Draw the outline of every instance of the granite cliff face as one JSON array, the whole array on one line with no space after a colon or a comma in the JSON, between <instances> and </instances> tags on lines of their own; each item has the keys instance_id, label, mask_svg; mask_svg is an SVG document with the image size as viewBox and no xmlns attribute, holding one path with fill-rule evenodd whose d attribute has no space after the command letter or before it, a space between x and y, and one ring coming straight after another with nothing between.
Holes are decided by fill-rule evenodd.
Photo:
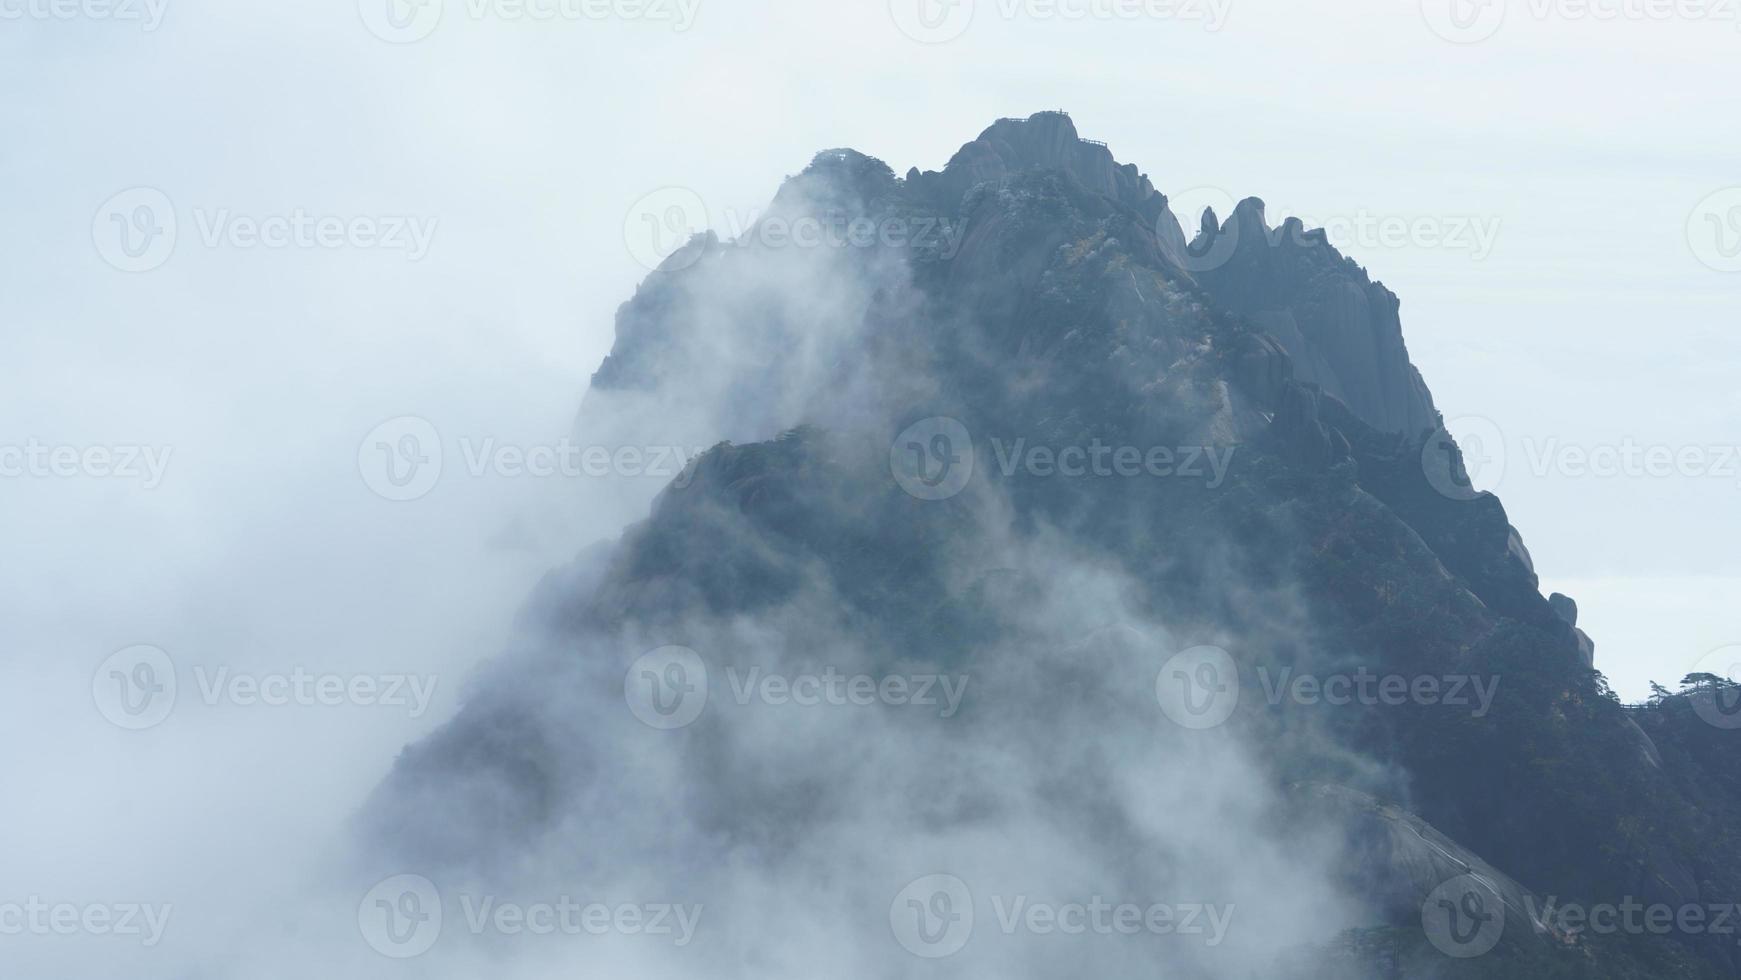
<instances>
[{"instance_id":1,"label":"granite cliff face","mask_svg":"<svg viewBox=\"0 0 1741 980\"><path fill-rule=\"evenodd\" d=\"M827 150L781 188L764 221L877 232L804 248L755 228L739 242L701 236L670 258L619 311L617 345L594 378L578 424L587 438L642 445L717 444L657 499L646 519L549 578L525 611L522 640L486 674L460 717L403 756L364 820L392 852L485 877L550 849L590 878L677 881L727 908L769 902L862 951L863 975L900 975L914 962L898 947L887 964L887 899L909 880L952 865L966 878L1025 886L1007 840L1048 855L1049 881L1141 893L1221 894L1263 922L1229 946L1150 951L983 945L962 952L960 975L1133 974L1402 976L1549 976L1736 975L1732 949L1710 937L1564 937L1515 911L1525 899L1731 901L1741 897L1741 849L1724 823L1741 795L1701 787L1716 754L1673 703L1630 715L1605 688L1569 599L1542 597L1528 554L1497 497L1474 492L1404 347L1396 298L1306 228L1270 229L1256 200L1187 237L1151 181L1054 112L994 124L937 171L905 174L853 150ZM622 709L646 657L677 646L716 691L753 668L965 676L975 692L958 714L917 719L892 710L793 717L720 695L679 731L654 731ZM1511 924L1494 951L1467 961L1442 956L1420 922L1442 880L1471 873L1492 884ZM1155 708L1164 661L1210 645L1227 653L1243 695L1209 734L1176 725ZM1277 677L1363 675L1491 681L1491 702L1315 703L1273 694ZM691 971L698 976L774 937L746 912ZM612 835L632 867L571 845Z\"/></svg>"},{"instance_id":2,"label":"granite cliff face","mask_svg":"<svg viewBox=\"0 0 1741 980\"><path fill-rule=\"evenodd\" d=\"M1220 228L1204 230L1190 247L1194 255L1227 257L1198 272L1198 278L1216 300L1231 312L1248 317L1290 354L1298 380L1311 383L1341 400L1361 420L1375 429L1418 437L1433 430L1439 422L1431 394L1409 357L1402 337L1399 299L1323 239L1291 217L1275 230L1267 224L1262 200L1246 199Z\"/></svg>"}]
</instances>

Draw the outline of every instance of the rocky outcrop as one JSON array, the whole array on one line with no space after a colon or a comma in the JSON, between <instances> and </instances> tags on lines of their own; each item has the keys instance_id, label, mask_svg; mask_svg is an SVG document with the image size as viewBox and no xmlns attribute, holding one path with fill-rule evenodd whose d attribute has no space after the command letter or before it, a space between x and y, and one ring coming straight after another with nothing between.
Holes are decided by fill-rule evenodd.
<instances>
[{"instance_id":1,"label":"rocky outcrop","mask_svg":"<svg viewBox=\"0 0 1741 980\"><path fill-rule=\"evenodd\" d=\"M1554 928L1539 914L1543 904L1529 890L1411 812L1345 786L1318 783L1300 785L1293 789L1309 812L1321 816L1329 813L1346 832L1349 861L1343 873L1366 894L1386 922L1420 922L1424 907L1464 882L1498 914L1505 916L1501 935L1536 944L1554 936Z\"/></svg>"},{"instance_id":2,"label":"rocky outcrop","mask_svg":"<svg viewBox=\"0 0 1741 980\"><path fill-rule=\"evenodd\" d=\"M1555 592L1548 599L1550 609L1572 629L1580 660L1586 668L1594 669L1595 644L1592 638L1581 628L1577 628L1578 616L1578 606L1575 600L1561 593ZM1654 746L1648 754L1654 755Z\"/></svg>"},{"instance_id":3,"label":"rocky outcrop","mask_svg":"<svg viewBox=\"0 0 1741 980\"><path fill-rule=\"evenodd\" d=\"M1561 593L1555 592L1549 596L1549 605L1555 613L1569 625L1576 627L1578 619L1578 606L1575 600Z\"/></svg>"},{"instance_id":4,"label":"rocky outcrop","mask_svg":"<svg viewBox=\"0 0 1741 980\"><path fill-rule=\"evenodd\" d=\"M1312 792L1347 839L1353 893L1373 897L1385 923L1418 937L1423 902L1451 879L1486 881L1516 937L1540 937L1524 888L1483 855L1543 892L1727 899L1739 890L1706 869L1741 867L1741 844L1689 866L1687 840L1710 846L1685 799L1684 745L1619 727L1622 709L1588 670L1593 652L1570 599L1542 597L1531 556L1497 496L1476 491L1402 344L1396 298L1297 221L1270 230L1258 201L1203 219L1192 257L1162 194L1056 112L993 124L939 172L894 174L855 151L828 150L779 192L776 211L953 223L950 249L740 247L705 236L648 280L619 316L617 344L593 386L623 418L623 444L656 444L674 406L690 408L703 454L601 562L551 580L528 624L549 633L496 671L448 728L402 758L372 815L383 836L432 860L473 856L470 827L515 843L560 834L564 843L654 813L694 822L715 840L790 843L868 799L927 797L957 777L944 767L961 741L893 769L929 780L918 792L874 767L795 779L763 757L769 741L730 741L757 732L721 710L660 749L689 792L618 805L645 753L645 727L620 706L627 669L654 644L699 642L719 664L748 663L772 648L831 649L844 634L870 671L911 663L969 667L1061 706L1056 691L1143 702L1138 754L1153 747L1152 663L1097 692L1094 663L1143 641L1075 645L1053 633L1060 612L1091 630L1133 608L1186 643L1217 638L1242 671L1316 665L1402 676L1503 676L1488 715L1447 704L1346 705L1318 714L1264 707L1253 685L1226 726L1261 749L1266 788L1308 779L1358 784L1376 797L1330 787ZM1212 447L1225 471L1068 480L1053 463L1004 466L997 445L955 494L933 500L894 462L894 434L943 417L979 438L1035 447ZM1060 827L1130 827L1133 842L1097 849L1136 855L1161 831L1097 795L1128 772L1130 754L1109 751L1086 780L1077 753L1048 758L1040 780ZM1116 747L1079 719L999 709L962 716L963 728L1015 718L1039 735ZM970 456L957 441L912 443L939 478ZM959 794L961 819L980 826L987 787ZM1074 567L1116 584L1084 605ZM576 711L573 690L603 692L611 711ZM1055 674L1027 672L1068 649ZM1667 969L1583 976L1695 975Z\"/></svg>"},{"instance_id":5,"label":"rocky outcrop","mask_svg":"<svg viewBox=\"0 0 1741 980\"><path fill-rule=\"evenodd\" d=\"M1437 425L1437 414L1430 392L1410 360L1402 337L1399 299L1327 243L1321 233L1308 231L1294 218L1274 230L1268 224L1261 199L1243 200L1226 222L1211 232L1212 213L1205 215L1205 227L1189 249L1200 257L1195 274L1221 306L1247 317L1272 336L1291 354L1298 379L1319 385L1376 430L1418 436Z\"/></svg>"},{"instance_id":6,"label":"rocky outcrop","mask_svg":"<svg viewBox=\"0 0 1741 980\"><path fill-rule=\"evenodd\" d=\"M1133 209L1151 223L1165 211L1166 200L1134 165L1119 165L1106 145L1080 139L1071 117L1059 111L1036 113L1025 119L1002 118L954 154L942 173L908 174L925 189L944 200L960 200L974 185L1023 172L1062 171L1087 190Z\"/></svg>"}]
</instances>

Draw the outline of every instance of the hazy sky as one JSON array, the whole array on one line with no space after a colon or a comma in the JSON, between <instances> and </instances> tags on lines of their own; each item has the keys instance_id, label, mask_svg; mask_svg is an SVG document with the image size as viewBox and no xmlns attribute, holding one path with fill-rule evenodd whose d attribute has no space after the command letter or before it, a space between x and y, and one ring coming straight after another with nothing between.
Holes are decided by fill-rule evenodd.
<instances>
[{"instance_id":1,"label":"hazy sky","mask_svg":"<svg viewBox=\"0 0 1741 980\"><path fill-rule=\"evenodd\" d=\"M0 530L10 547L0 575L0 754L14 792L57 795L66 808L0 817L0 831L41 841L0 868L114 882L230 846L241 861L253 845L214 832L239 820L290 839L313 821L341 818L402 746L451 711L468 668L489 654L536 575L621 519L586 513L555 527L526 521L565 489L548 480L465 474L460 439L535 445L560 438L612 337L612 315L642 277L647 194L682 187L723 233L740 226L819 148L852 145L895 167L937 168L996 117L1060 107L1168 194L1190 202L1257 196L1321 225L1402 298L1406 339L1452 428L1504 447L1476 477L1501 493L1549 588L1578 597L1601 667L1626 697L1678 679L1709 651L1739 642L1741 367L1741 16L1722 3L1504 3L1240 0L1178 4L969 0L921 11L918 0L606 3L451 0L387 10L388 0L269 4L244 0L0 0L0 217L0 447L136 447L169 454L159 476L0 476ZM270 712L227 705L179 714L149 750L95 716L90 678L104 657L133 643L160 646L187 664L433 673L442 681L427 712ZM358 472L371 428L406 415L434 424L450 457L440 485L415 502L387 501ZM188 813L172 791L212 772L272 772L272 781ZM1673 449L1677 473L1585 474L1576 454ZM164 852L139 856L111 837L117 817ZM177 227L130 223L153 201L169 201ZM253 225L290 235L284 248L255 243ZM67 786L66 771L103 773Z\"/></svg>"}]
</instances>

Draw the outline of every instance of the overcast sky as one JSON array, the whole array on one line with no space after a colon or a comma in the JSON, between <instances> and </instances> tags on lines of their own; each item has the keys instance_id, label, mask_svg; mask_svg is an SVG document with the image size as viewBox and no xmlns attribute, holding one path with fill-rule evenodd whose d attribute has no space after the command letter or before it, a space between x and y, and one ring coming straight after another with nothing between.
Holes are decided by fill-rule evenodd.
<instances>
[{"instance_id":1,"label":"overcast sky","mask_svg":"<svg viewBox=\"0 0 1741 980\"><path fill-rule=\"evenodd\" d=\"M612 314L645 274L644 200L665 187L692 191L722 233L741 226L819 148L852 145L895 167L937 168L995 118L1055 107L1187 203L1255 196L1321 225L1402 298L1406 339L1453 430L1484 437L1480 483L1499 489L1545 584L1579 598L1600 666L1628 698L1677 680L1710 651L1740 642L1741 338L1741 23L1726 5L1525 2L1450 7L1385 0L1221 0L1168 5L970 0L922 11L917 0L599 3L530 4L562 15L534 20L509 0L440 0L391 12L383 0L273 4L232 0L0 0L0 217L0 446L139 447L169 454L159 476L1 478L0 755L18 792L91 793L88 822L61 812L5 829L43 842L0 871L151 869L100 845L106 805L127 798L137 827L177 827L177 840L244 818L280 834L345 813L403 745L451 711L467 669L492 651L512 610L541 571L620 520L584 513L559 526L526 525L561 488L539 480L468 476L451 458L439 486L413 502L391 502L358 473L366 433L385 420L414 415L435 425L452 457L463 438L532 446L560 438L612 336ZM131 644L154 644L188 664L428 671L443 679L427 713L245 716L190 709L159 734L183 754L170 769L94 717L90 677L104 657ZM189 813L146 792L216 766L274 771L273 787ZM1585 474L1577 452L1676 450L1676 473ZM341 220L278 249L255 244L250 228L299 218ZM154 201L169 201L176 228L133 222ZM68 764L102 769L105 781L63 786Z\"/></svg>"}]
</instances>

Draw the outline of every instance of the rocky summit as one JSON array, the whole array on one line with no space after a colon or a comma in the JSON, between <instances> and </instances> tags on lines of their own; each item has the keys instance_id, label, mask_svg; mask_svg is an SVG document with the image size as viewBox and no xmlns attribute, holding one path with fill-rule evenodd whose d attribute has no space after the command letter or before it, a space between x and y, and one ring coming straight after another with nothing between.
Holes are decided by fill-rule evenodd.
<instances>
[{"instance_id":1,"label":"rocky summit","mask_svg":"<svg viewBox=\"0 0 1741 980\"><path fill-rule=\"evenodd\" d=\"M630 976L1741 977L1741 949L1716 920L1741 900L1741 781L1709 708L1734 694L1709 677L1635 706L1609 692L1570 597L1541 595L1529 553L1496 496L1476 491L1404 342L1400 300L1319 233L1247 199L1227 215L1177 215L1149 177L1078 133L1066 113L998 120L936 170L897 172L857 150L828 149L782 185L755 226L733 241L703 234L672 254L619 310L615 346L592 380L576 425L593 445L711 445L625 532L550 573L456 720L405 751L359 821L371 851L505 891L551 880L706 908L688 944L636 953ZM1060 934L1020 908L1134 907L1129 935ZM1703 914L1701 930L1609 927L1633 907Z\"/></svg>"}]
</instances>

